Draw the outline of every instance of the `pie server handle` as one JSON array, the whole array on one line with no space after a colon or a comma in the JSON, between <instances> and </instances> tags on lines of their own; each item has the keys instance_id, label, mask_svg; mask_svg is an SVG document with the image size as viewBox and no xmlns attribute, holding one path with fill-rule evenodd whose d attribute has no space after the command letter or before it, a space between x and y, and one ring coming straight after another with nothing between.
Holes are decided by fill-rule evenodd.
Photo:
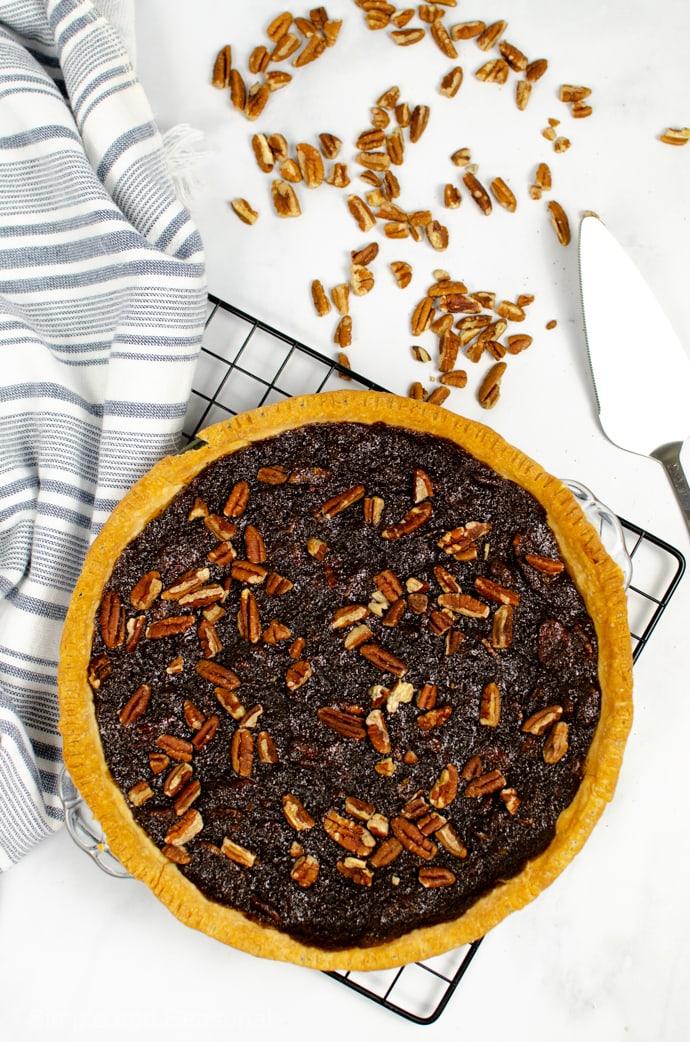
<instances>
[{"instance_id":1,"label":"pie server handle","mask_svg":"<svg viewBox=\"0 0 690 1042\"><path fill-rule=\"evenodd\" d=\"M690 530L690 486L680 458L683 447L683 442L675 442L656 449L652 454L664 467L675 492L689 530Z\"/></svg>"}]
</instances>

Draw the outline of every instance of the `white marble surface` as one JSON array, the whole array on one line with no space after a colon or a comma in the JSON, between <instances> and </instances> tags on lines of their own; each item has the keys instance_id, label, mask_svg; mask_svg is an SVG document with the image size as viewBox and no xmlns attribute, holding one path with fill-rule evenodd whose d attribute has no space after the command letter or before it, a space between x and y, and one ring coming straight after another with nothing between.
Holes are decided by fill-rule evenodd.
<instances>
[{"instance_id":1,"label":"white marble surface","mask_svg":"<svg viewBox=\"0 0 690 1042\"><path fill-rule=\"evenodd\" d=\"M541 203L526 194L538 161L551 162L556 197L574 222L585 208L603 216L648 279L685 345L690 347L690 311L687 300L690 265L690 148L670 148L656 139L666 126L690 124L690 7L685 1L587 0L571 5L535 0L461 2L447 20L508 18L510 39L531 57L546 56L551 64L525 112L517 112L510 89L477 82L472 74L484 58L472 42L461 47L465 81L455 100L438 96L437 83L450 64L430 42L404 51L366 29L353 2L330 0L329 13L346 19L338 45L275 97L256 126L243 121L207 83L217 47L230 41L240 66L279 7L269 0L180 3L146 0L137 5L138 67L162 130L187 121L205 134L204 192L193 208L206 243L210 290L330 354L334 318L317 319L308 296L312 277L331 285L346 277L349 250L363 243L336 188L300 193L305 215L298 221L279 221L270 213L269 178L256 168L249 142L253 130L282 131L292 144L328 130L348 143L366 126L369 107L383 90L397 82L405 99L431 105L430 127L400 172L404 206L429 207L450 227L451 244L443 255L422 244L382 242L375 291L353 304L355 339L350 355L354 368L404 394L412 379L430 380L409 354L408 313L436 267L504 297L535 293L526 330L535 337L531 350L511 360L498 408L485 415L474 400L475 369L466 390L453 392L449 407L486 421L557 474L585 481L615 510L689 553L690 539L660 466L612 447L600 433L584 354L575 249L558 246ZM0 880L0 1014L3 1038L17 1042L49 1037L69 1040L137 1038L327 1036L335 1042L365 1034L383 1040L416 1036L522 1040L679 1042L690 1029L690 904L688 900L687 753L690 728L687 645L690 587L686 578L636 666L635 719L617 794L581 855L540 899L490 933L438 1024L422 1028L407 1023L318 974L253 959L186 930L136 882L110 880L76 849L63 830ZM518 194L518 211L482 217L467 197L458 211L443 211L439 187L458 176L447 156L462 145L470 147L481 177L504 176ZM563 81L592 86L593 118L575 122L555 94ZM253 228L240 224L226 204L235 195L246 196L262 214ZM411 288L401 294L385 267L391 259L408 259L416 271ZM557 156L540 133L552 115L573 147Z\"/></svg>"}]
</instances>

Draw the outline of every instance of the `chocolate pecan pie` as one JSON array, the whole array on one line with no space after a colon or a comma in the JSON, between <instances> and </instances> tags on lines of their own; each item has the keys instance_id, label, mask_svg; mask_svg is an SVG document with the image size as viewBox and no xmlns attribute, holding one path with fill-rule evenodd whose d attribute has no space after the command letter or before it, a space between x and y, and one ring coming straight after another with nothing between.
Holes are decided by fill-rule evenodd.
<instances>
[{"instance_id":1,"label":"chocolate pecan pie","mask_svg":"<svg viewBox=\"0 0 690 1042\"><path fill-rule=\"evenodd\" d=\"M622 578L566 488L493 432L431 405L365 391L296 398L207 429L197 447L157 465L118 506L90 552L64 627L60 691L66 764L105 830L112 851L185 922L246 951L323 968L385 966L422 958L474 939L547 886L581 847L614 789L631 715L631 653Z\"/></svg>"}]
</instances>

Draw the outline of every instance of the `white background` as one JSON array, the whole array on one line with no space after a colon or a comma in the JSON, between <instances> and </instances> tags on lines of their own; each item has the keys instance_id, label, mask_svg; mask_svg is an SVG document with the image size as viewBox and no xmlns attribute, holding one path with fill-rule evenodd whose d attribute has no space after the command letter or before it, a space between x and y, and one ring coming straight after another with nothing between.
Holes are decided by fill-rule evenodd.
<instances>
[{"instance_id":1,"label":"white background","mask_svg":"<svg viewBox=\"0 0 690 1042\"><path fill-rule=\"evenodd\" d=\"M690 346L690 146L675 149L657 141L665 127L690 125L690 7L685 0L584 0L571 5L547 0L461 0L445 21L509 19L506 37L532 58L547 57L550 65L524 113L514 105L512 80L504 87L478 82L472 74L486 58L471 40L460 47L465 80L455 100L439 96L438 83L451 64L429 40L405 50L365 28L362 12L346 0L329 0L329 15L345 19L338 44L273 97L258 123L247 123L208 82L215 52L229 42L240 69L280 6L268 0L182 3L144 0L137 4L137 66L162 131L184 121L203 133L202 188L191 206L206 245L210 290L332 356L335 318L317 318L308 293L313 277L330 286L347 278L350 250L375 237L381 244L373 293L351 301L355 335L350 357L353 368L402 394L415 379L432 389L434 371L410 356L409 314L439 266L474 289L495 290L500 298L535 294L524 329L535 338L529 351L510 359L499 405L487 414L474 399L481 368L470 366L468 388L453 392L447 407L487 422L554 473L583 481L616 511L689 554L688 533L661 466L613 447L601 434L586 360L580 311L576 246L560 247L548 222L546 199L555 197L567 210L575 236L582 211L597 210L643 272L684 344ZM547 893L489 934L440 1022L429 1027L412 1026L318 974L245 956L184 928L138 883L110 880L77 849L63 830L0 880L0 1023L7 1042L49 1038L196 1037L298 1037L454 1038L679 1042L690 1030L690 925L687 761L690 723L687 658L688 583L685 579L636 667L635 720L615 800L579 856ZM429 128L399 171L403 207L430 209L451 231L448 251L360 234L345 206L345 193L326 185L311 192L298 185L303 217L281 221L271 212L270 176L259 172L249 143L254 130L284 133L291 145L328 131L343 139L346 160L377 96L396 83L404 100L431 106ZM517 212L482 215L465 192L460 210L443 210L442 185L459 177L448 156L468 146L485 182L502 175L518 196ZM595 115L575 121L556 95L561 83L588 84ZM527 192L540 160L552 166L554 191L536 203ZM261 215L252 228L240 223L227 204L235 195L247 197ZM409 290L398 290L386 265L396 258L410 261L415 273ZM540 133L552 116L573 147L558 156ZM625 325L630 307L612 294L611 311ZM647 365L656 365L656 343L647 344Z\"/></svg>"}]
</instances>

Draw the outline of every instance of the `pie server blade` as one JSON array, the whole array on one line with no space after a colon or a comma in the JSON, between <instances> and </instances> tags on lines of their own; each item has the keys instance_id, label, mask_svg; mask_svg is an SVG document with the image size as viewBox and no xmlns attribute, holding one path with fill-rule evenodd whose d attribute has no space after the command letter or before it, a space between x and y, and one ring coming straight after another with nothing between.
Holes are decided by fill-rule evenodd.
<instances>
[{"instance_id":1,"label":"pie server blade","mask_svg":"<svg viewBox=\"0 0 690 1042\"><path fill-rule=\"evenodd\" d=\"M587 347L602 428L609 439L621 448L657 459L664 465L690 529L690 437L690 359L649 287L628 256L597 215L588 212L582 219L579 231L579 262L581 295Z\"/></svg>"}]
</instances>

